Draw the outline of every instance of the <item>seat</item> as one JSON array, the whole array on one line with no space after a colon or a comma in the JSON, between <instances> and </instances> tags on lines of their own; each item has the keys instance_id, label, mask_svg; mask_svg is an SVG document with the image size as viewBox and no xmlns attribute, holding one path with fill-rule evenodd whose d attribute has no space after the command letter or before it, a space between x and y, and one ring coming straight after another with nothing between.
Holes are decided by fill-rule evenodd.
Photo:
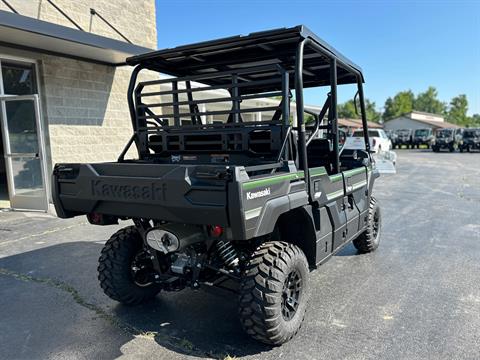
<instances>
[{"instance_id":1,"label":"seat","mask_svg":"<svg viewBox=\"0 0 480 360\"><path fill-rule=\"evenodd\" d=\"M307 154L308 164L309 168L321 167L325 167L328 173L331 174L331 163L330 158L331 154L331 150L330 139L313 139L310 143L307 148Z\"/></svg>"}]
</instances>

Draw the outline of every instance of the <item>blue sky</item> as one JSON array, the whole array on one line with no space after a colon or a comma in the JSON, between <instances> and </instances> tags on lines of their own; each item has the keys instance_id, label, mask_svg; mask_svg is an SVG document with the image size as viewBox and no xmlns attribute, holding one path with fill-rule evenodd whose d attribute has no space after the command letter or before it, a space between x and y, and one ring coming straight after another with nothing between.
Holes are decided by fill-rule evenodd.
<instances>
[{"instance_id":1,"label":"blue sky","mask_svg":"<svg viewBox=\"0 0 480 360\"><path fill-rule=\"evenodd\" d=\"M365 90L367 97L375 102L378 109L382 108L386 98L402 90L410 89L416 93L426 90L431 85L437 88L440 100L448 102L453 96L463 93L467 95L469 102L469 114L480 113L480 0L432 1L403 1L373 0L367 1L271 0L156 0L158 40L158 48L172 47L199 41L269 29L303 24L363 68L366 81ZM308 93L306 101L311 104L323 102L315 93ZM340 93L339 101L345 101L350 94Z\"/></svg>"}]
</instances>

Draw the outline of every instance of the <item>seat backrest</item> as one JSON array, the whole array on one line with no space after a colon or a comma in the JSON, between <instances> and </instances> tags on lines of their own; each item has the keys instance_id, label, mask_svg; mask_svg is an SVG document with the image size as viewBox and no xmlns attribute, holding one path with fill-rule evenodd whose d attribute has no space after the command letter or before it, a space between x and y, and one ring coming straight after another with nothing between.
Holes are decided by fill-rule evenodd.
<instances>
[{"instance_id":1,"label":"seat backrest","mask_svg":"<svg viewBox=\"0 0 480 360\"><path fill-rule=\"evenodd\" d=\"M330 140L326 139L320 139L313 139L310 143L307 148L307 154L308 164L309 168L324 166L329 172L331 170L330 153L331 151Z\"/></svg>"}]
</instances>

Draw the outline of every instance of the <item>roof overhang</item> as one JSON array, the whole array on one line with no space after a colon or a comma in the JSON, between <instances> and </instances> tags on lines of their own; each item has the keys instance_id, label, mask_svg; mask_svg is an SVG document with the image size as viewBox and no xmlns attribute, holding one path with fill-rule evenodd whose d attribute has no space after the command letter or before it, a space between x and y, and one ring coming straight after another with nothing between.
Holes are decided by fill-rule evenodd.
<instances>
[{"instance_id":1,"label":"roof overhang","mask_svg":"<svg viewBox=\"0 0 480 360\"><path fill-rule=\"evenodd\" d=\"M81 60L115 66L124 65L126 58L135 55L152 51L152 49L147 48L82 31L59 25L4 11L0 11L0 44L5 46L23 49L37 52L73 58Z\"/></svg>"}]
</instances>

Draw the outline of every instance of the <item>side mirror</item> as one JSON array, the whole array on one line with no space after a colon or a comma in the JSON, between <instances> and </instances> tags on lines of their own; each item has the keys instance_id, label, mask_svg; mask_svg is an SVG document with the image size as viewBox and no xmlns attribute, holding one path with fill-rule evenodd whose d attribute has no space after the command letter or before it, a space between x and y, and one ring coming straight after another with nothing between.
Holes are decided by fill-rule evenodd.
<instances>
[{"instance_id":1,"label":"side mirror","mask_svg":"<svg viewBox=\"0 0 480 360\"><path fill-rule=\"evenodd\" d=\"M358 98L359 94L358 90L355 95L353 100L354 104L355 112L358 117L359 113L357 103Z\"/></svg>"}]
</instances>

